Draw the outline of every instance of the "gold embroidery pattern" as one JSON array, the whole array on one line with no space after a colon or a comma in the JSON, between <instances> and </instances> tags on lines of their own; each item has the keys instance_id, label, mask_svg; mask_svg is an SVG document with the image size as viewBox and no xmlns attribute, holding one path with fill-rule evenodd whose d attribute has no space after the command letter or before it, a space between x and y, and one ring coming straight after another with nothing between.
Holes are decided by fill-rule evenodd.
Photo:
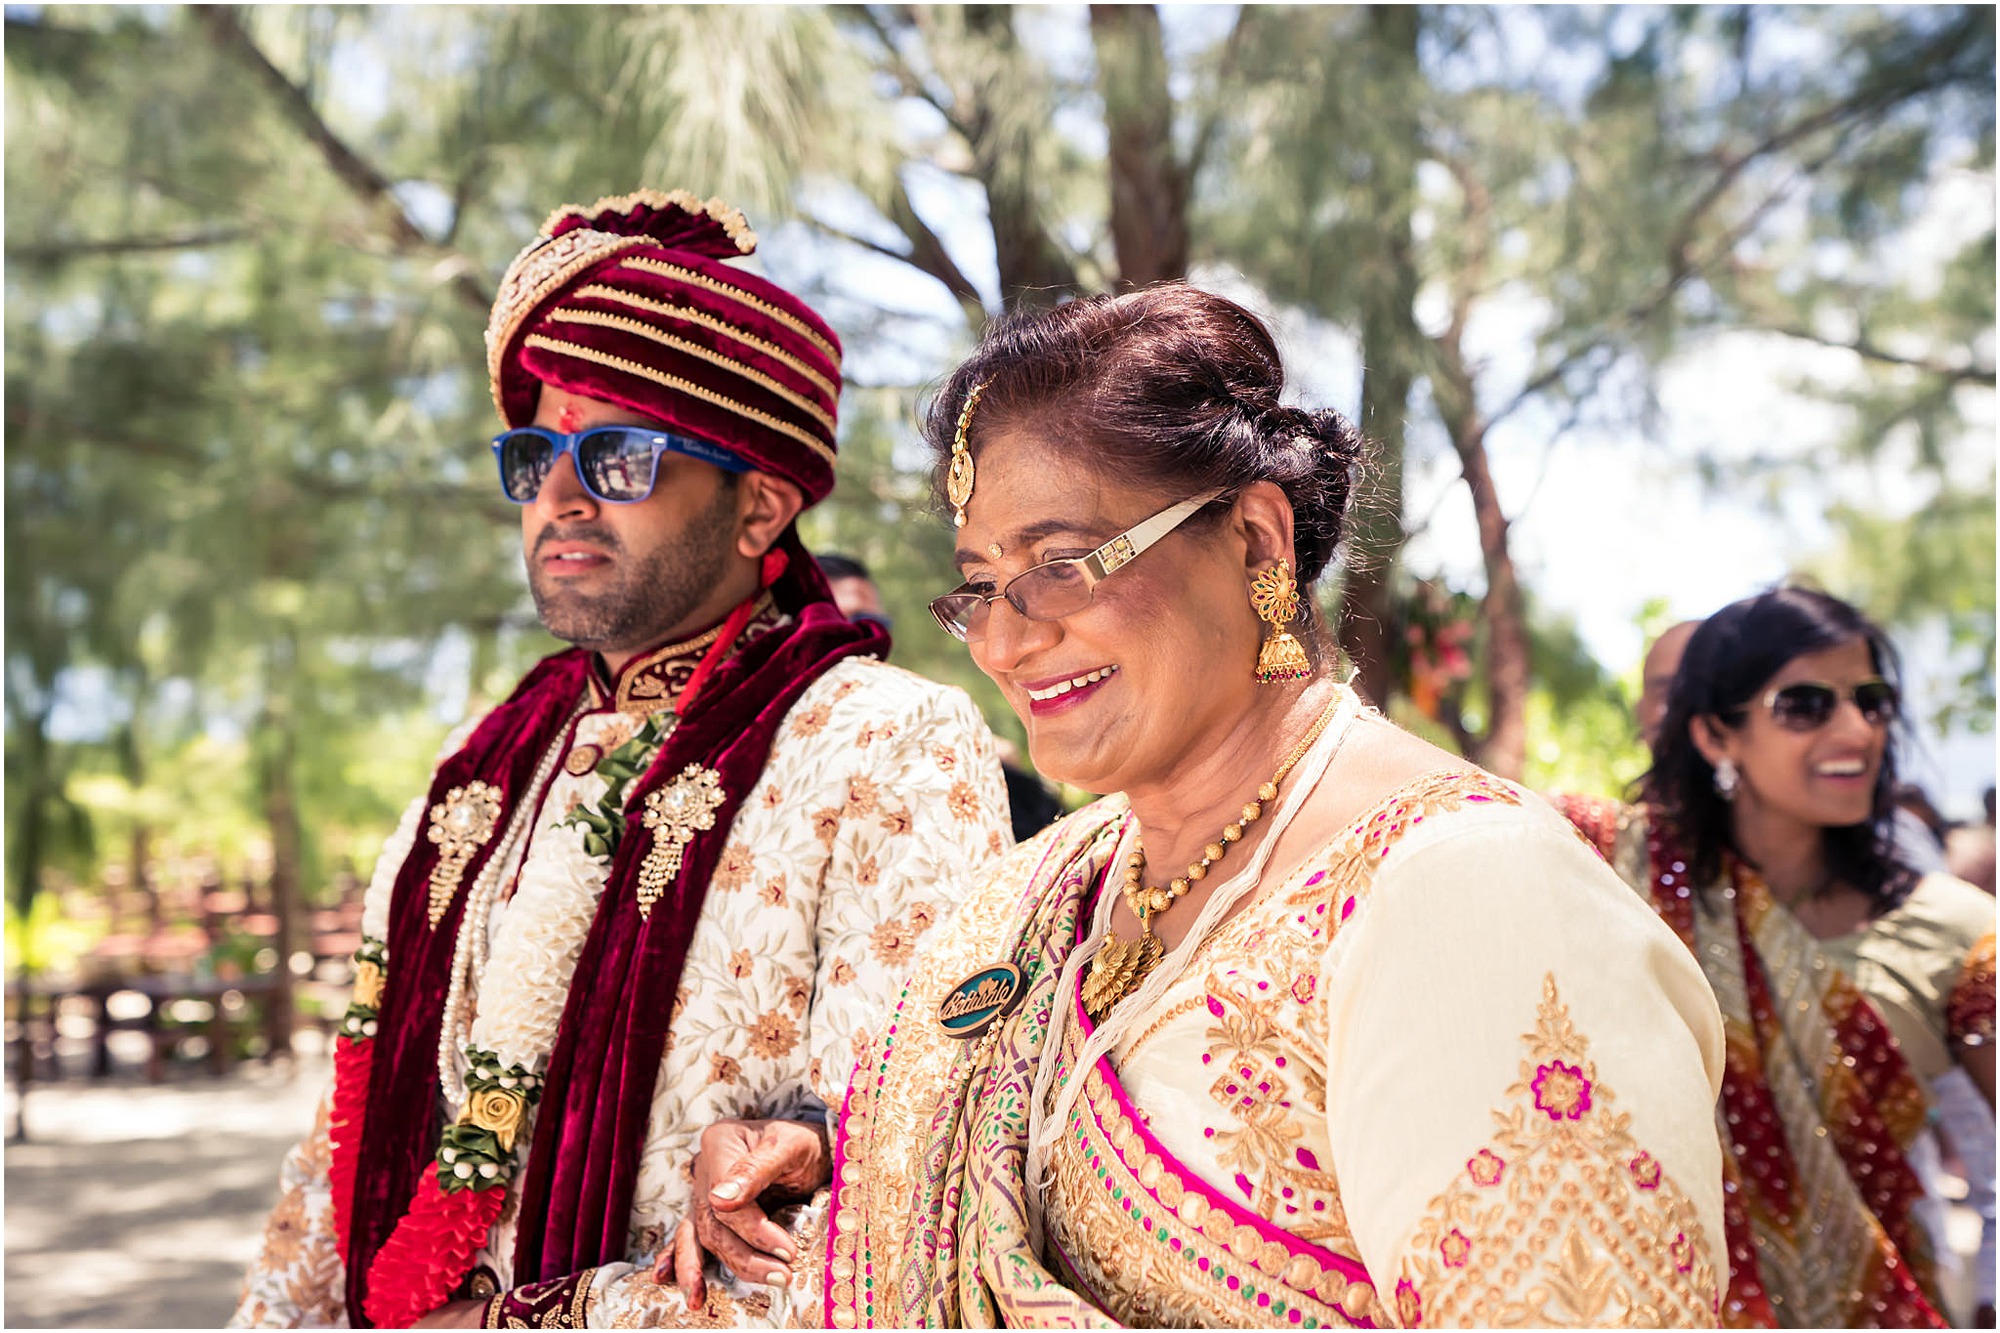
<instances>
[{"instance_id":1,"label":"gold embroidery pattern","mask_svg":"<svg viewBox=\"0 0 2000 1333\"><path fill-rule=\"evenodd\" d=\"M1131 1120L1098 1069L1085 1076L1085 1093L1072 1110L1069 1130L1052 1155L1051 1235L1084 1282L1120 1321L1131 1326L1240 1326L1260 1323L1304 1327L1348 1327L1382 1323L1385 1316L1349 1236L1329 1237L1317 1246L1319 1253L1352 1265L1349 1271L1285 1244L1237 1218L1182 1175L1183 1168L1154 1148ZM1068 1024L1063 1038L1065 1071L1081 1046L1080 1025Z\"/></svg>"},{"instance_id":2,"label":"gold embroidery pattern","mask_svg":"<svg viewBox=\"0 0 2000 1333\"><path fill-rule=\"evenodd\" d=\"M762 388L809 415L831 432L835 430L835 418L820 405L776 379L723 352L715 351L695 341L678 337L635 318L595 310L557 309L549 313L549 321L581 324L616 329L651 341L721 368Z\"/></svg>"},{"instance_id":3,"label":"gold embroidery pattern","mask_svg":"<svg viewBox=\"0 0 2000 1333\"><path fill-rule=\"evenodd\" d=\"M1709 1244L1693 1205L1630 1134L1630 1115L1613 1110L1614 1092L1599 1081L1586 1039L1575 1031L1551 974L1545 978L1534 1031L1523 1035L1529 1051L1507 1093L1513 1104L1494 1113L1498 1128L1493 1140L1467 1161L1465 1173L1429 1204L1401 1265L1395 1300L1402 1323L1561 1327L1647 1327L1713 1325L1719 1284Z\"/></svg>"},{"instance_id":4,"label":"gold embroidery pattern","mask_svg":"<svg viewBox=\"0 0 2000 1333\"><path fill-rule=\"evenodd\" d=\"M631 662L619 673L611 706L628 715L642 718L673 707L708 649L714 644L722 630L719 626L694 637L657 648ZM760 599L731 652L735 652L788 620L777 609L773 598L767 591ZM602 700L602 688L593 680L593 699ZM618 747L608 741L600 747L607 751Z\"/></svg>"},{"instance_id":5,"label":"gold embroidery pattern","mask_svg":"<svg viewBox=\"0 0 2000 1333\"><path fill-rule=\"evenodd\" d=\"M626 194L601 197L587 206L566 205L553 209L540 228L541 235L547 236L565 219L572 216L590 219L606 212L627 213L642 204L657 210L676 207L691 215L705 215L720 225L741 254L748 255L755 251L759 238L741 211L714 197L704 201L686 189L680 188L664 191L643 188Z\"/></svg>"},{"instance_id":6,"label":"gold embroidery pattern","mask_svg":"<svg viewBox=\"0 0 2000 1333\"><path fill-rule=\"evenodd\" d=\"M1248 1208L1307 1240L1353 1249L1334 1175L1322 1169L1306 1139L1299 1101L1313 1114L1325 1115L1325 1069L1284 1040L1275 1007L1296 1001L1285 991L1258 992L1246 983L1211 973L1206 984L1209 1014L1217 1021L1207 1029L1208 1066L1221 1070L1208 1091L1237 1126L1215 1128L1216 1161L1249 1183Z\"/></svg>"},{"instance_id":7,"label":"gold embroidery pattern","mask_svg":"<svg viewBox=\"0 0 2000 1333\"><path fill-rule=\"evenodd\" d=\"M589 284L573 292L573 297L601 299L664 316L722 333L757 350L808 381L830 398L838 399L840 389L833 381L784 348L741 329L692 305L657 301L602 284Z\"/></svg>"},{"instance_id":8,"label":"gold embroidery pattern","mask_svg":"<svg viewBox=\"0 0 2000 1333\"><path fill-rule=\"evenodd\" d=\"M689 764L678 777L646 798L642 824L656 836L640 872L637 900L641 917L649 917L651 908L679 872L686 846L698 832L714 828L715 815L725 798L718 772L697 764Z\"/></svg>"},{"instance_id":9,"label":"gold embroidery pattern","mask_svg":"<svg viewBox=\"0 0 2000 1333\"><path fill-rule=\"evenodd\" d=\"M524 339L523 346L538 348L608 366L652 381L731 412L793 438L830 463L834 460L835 451L823 441L804 429L696 383L640 363L586 346L532 332Z\"/></svg>"},{"instance_id":10,"label":"gold embroidery pattern","mask_svg":"<svg viewBox=\"0 0 2000 1333\"><path fill-rule=\"evenodd\" d=\"M428 921L433 928L441 921L473 856L493 836L503 810L500 788L481 781L450 789L444 802L431 806L427 838L440 847L440 858L429 877Z\"/></svg>"},{"instance_id":11,"label":"gold embroidery pattern","mask_svg":"<svg viewBox=\"0 0 2000 1333\"><path fill-rule=\"evenodd\" d=\"M501 374L505 351L523 320L538 304L584 268L616 253L652 244L650 237L618 235L579 227L551 240L541 236L524 247L510 264L498 292L485 335L491 393L504 422L506 416L501 397Z\"/></svg>"},{"instance_id":12,"label":"gold embroidery pattern","mask_svg":"<svg viewBox=\"0 0 2000 1333\"><path fill-rule=\"evenodd\" d=\"M677 264L640 256L631 256L620 262L618 269L634 269L653 273L724 296L784 325L818 348L838 367L841 359L839 350L816 330L792 313L758 298L738 287Z\"/></svg>"}]
</instances>

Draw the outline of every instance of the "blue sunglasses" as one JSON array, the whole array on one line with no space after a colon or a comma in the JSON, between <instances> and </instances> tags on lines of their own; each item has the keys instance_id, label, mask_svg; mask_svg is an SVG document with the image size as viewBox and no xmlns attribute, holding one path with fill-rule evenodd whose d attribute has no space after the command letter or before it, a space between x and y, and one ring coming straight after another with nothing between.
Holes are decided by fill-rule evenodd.
<instances>
[{"instance_id":1,"label":"blue sunglasses","mask_svg":"<svg viewBox=\"0 0 2000 1333\"><path fill-rule=\"evenodd\" d=\"M751 471L751 465L728 450L704 440L651 428L631 426L604 426L567 434L533 426L510 429L492 441L504 493L509 500L520 505L533 504L544 482L565 452L573 455L578 475L587 491L600 501L615 504L637 503L649 497L655 485L660 453L671 452L693 458L731 473Z\"/></svg>"}]
</instances>

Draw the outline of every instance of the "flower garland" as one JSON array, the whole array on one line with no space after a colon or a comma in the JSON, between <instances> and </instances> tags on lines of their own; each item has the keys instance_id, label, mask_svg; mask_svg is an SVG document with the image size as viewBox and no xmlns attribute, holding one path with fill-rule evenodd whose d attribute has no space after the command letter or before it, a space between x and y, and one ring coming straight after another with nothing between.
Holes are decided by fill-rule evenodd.
<instances>
[{"instance_id":1,"label":"flower garland","mask_svg":"<svg viewBox=\"0 0 2000 1333\"><path fill-rule=\"evenodd\" d=\"M411 1204L370 1266L366 1308L370 1321L381 1327L404 1327L448 1301L500 1216L533 1106L540 1096L541 1070L555 1042L573 974L625 826L623 794L648 767L677 720L670 712L656 713L580 780L604 783L597 801L580 800L569 817L545 829L521 867L518 885L492 953L467 1047L466 1095L458 1119L443 1132L433 1164L425 1170ZM366 972L357 952L356 998L336 1052L334 1113L342 1119L330 1170L343 1249L371 1061L374 1009L360 1004L365 992L377 1006L386 975L386 950L371 939L377 950ZM487 934L487 911L470 901L459 952Z\"/></svg>"},{"instance_id":2,"label":"flower garland","mask_svg":"<svg viewBox=\"0 0 2000 1333\"><path fill-rule=\"evenodd\" d=\"M341 1254L347 1254L354 1181L372 1063L373 1044L382 994L386 982L387 948L383 940L365 935L354 956L355 977L352 998L342 1020L334 1054L334 1081L328 1121L330 1183L336 1232Z\"/></svg>"}]
</instances>

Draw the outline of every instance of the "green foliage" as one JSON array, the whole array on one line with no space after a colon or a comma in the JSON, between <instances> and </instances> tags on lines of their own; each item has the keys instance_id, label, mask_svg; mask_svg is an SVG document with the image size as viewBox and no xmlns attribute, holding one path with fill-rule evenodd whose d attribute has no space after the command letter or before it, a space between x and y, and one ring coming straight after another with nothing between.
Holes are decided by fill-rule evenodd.
<instances>
[{"instance_id":1,"label":"green foliage","mask_svg":"<svg viewBox=\"0 0 2000 1333\"><path fill-rule=\"evenodd\" d=\"M1800 389L1842 404L1852 429L1835 450L1786 462L1782 484L1803 485L1836 456L1910 468L1934 483L1915 513L1839 508L1828 577L1896 625L1942 620L1980 665L1954 709L1993 705L1993 468L1965 432L1991 398L1994 237L1974 234L1932 269L1899 263L1955 172L1991 182L1993 18L1990 8L1523 10L1252 6L1170 24L1163 107L1097 68L1140 69L1148 28L1023 7L46 7L11 11L6 37L5 692L9 903L33 923L45 875L80 877L149 837L162 854L279 855L311 894L338 863L363 868L458 712L494 701L550 642L528 609L513 512L493 494L481 334L492 283L553 203L676 183L732 199L788 240L767 262L835 317L850 353L838 491L801 525L809 544L863 559L895 620L896 662L971 690L998 731L1020 740L1020 723L924 606L951 583L951 530L928 515L927 465L911 428L919 392L984 320L991 293L1043 301L1134 276L1116 204L1147 179L1188 185L1182 261L1232 266L1275 300L1361 333L1366 343L1365 424L1387 447L1354 539L1381 572L1389 636L1429 627L1398 572L1401 452L1512 414L1653 429L1652 374L1694 335L1749 326L1846 349L1854 374ZM1636 762L1621 692L1563 627L1544 624L1527 599L1529 781L1615 791ZM1533 312L1521 357L1461 357L1455 334L1498 308ZM872 276L894 261L943 284L951 313L902 310ZM1456 745L1479 731L1486 687L1471 679L1437 732Z\"/></svg>"},{"instance_id":2,"label":"green foliage","mask_svg":"<svg viewBox=\"0 0 2000 1333\"><path fill-rule=\"evenodd\" d=\"M1959 727L1989 733L1994 726L1996 629L1996 492L1992 473L1982 487L1942 488L1932 501L1908 516L1883 516L1843 505L1828 514L1840 535L1840 545L1811 570L1826 587L1836 588L1886 626L1914 629L1941 622L1963 666L1955 696L1946 700L1934 722L1942 728Z\"/></svg>"}]
</instances>

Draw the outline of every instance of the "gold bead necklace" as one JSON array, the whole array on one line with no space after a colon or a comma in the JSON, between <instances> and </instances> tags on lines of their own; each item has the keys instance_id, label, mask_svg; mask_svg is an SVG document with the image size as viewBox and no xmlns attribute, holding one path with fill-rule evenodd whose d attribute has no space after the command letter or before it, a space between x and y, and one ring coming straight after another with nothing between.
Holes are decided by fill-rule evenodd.
<instances>
[{"instance_id":1,"label":"gold bead necklace","mask_svg":"<svg viewBox=\"0 0 2000 1333\"><path fill-rule=\"evenodd\" d=\"M1128 907L1141 923L1142 933L1135 941L1108 935L1093 961L1081 993L1086 1010L1095 1022L1140 985L1162 956L1165 949L1152 927L1152 918L1168 909L1192 889L1263 814L1265 805L1277 799L1281 784L1326 729L1343 703L1338 695L1269 779L1258 787L1255 799L1241 807L1238 820L1223 826L1218 839L1205 844L1200 859L1189 864L1183 875L1158 888L1143 884L1146 861L1142 843L1137 838L1124 870L1123 897Z\"/></svg>"}]
</instances>

